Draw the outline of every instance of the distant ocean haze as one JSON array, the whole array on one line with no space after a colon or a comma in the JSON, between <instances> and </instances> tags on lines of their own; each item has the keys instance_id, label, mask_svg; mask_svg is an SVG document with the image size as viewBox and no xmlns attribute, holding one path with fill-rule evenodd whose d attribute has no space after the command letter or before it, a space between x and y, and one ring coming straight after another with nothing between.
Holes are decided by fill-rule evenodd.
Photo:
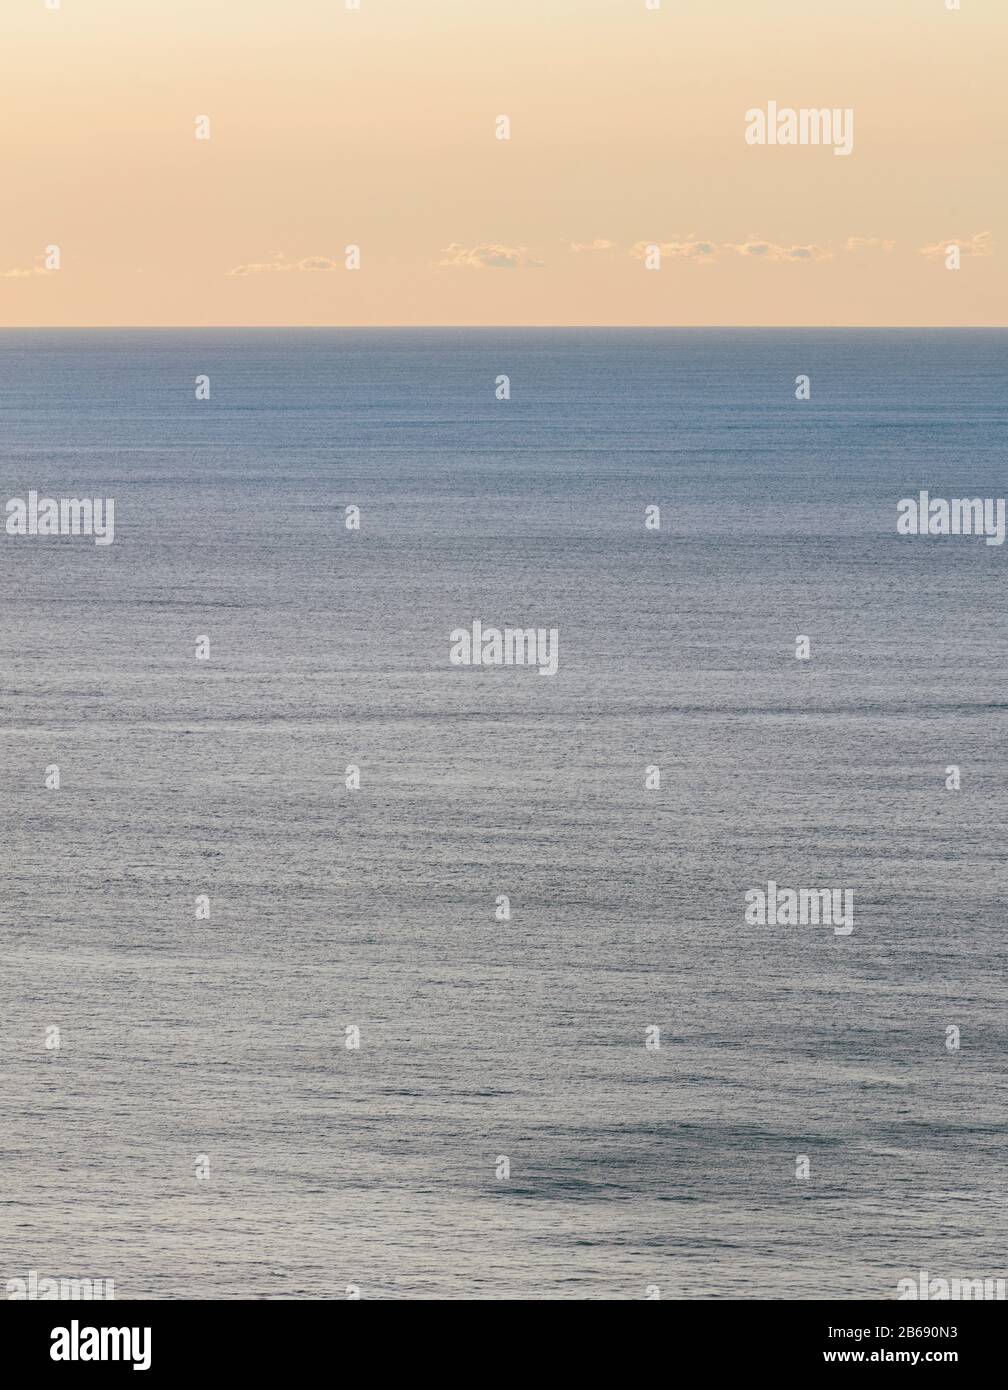
<instances>
[{"instance_id":1,"label":"distant ocean haze","mask_svg":"<svg viewBox=\"0 0 1008 1390\"><path fill-rule=\"evenodd\" d=\"M6 1185L0 1278L113 1279L118 1297L451 1297L785 1297L895 1297L900 1279L1004 1272L1005 995L1001 923L1006 885L1004 548L977 535L898 534L900 499L1003 499L1008 334L998 331L462 330L2 331L0 339L0 498L114 499L114 544L84 534L0 535L0 729ZM558 633L557 672L451 662L451 632L489 626ZM770 884L853 892L852 934L744 916L747 891Z\"/></svg>"}]
</instances>

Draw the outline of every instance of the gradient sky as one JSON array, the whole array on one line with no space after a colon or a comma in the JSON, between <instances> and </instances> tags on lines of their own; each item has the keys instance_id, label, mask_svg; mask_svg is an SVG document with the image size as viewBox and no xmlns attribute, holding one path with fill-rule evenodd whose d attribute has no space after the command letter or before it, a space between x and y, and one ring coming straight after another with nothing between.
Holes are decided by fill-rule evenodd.
<instances>
[{"instance_id":1,"label":"gradient sky","mask_svg":"<svg viewBox=\"0 0 1008 1390\"><path fill-rule=\"evenodd\" d=\"M51 12L42 0L2 0L0 81L0 322L3 326L344 324L909 325L1008 325L1008 293L1003 254L1008 183L1008 6L1004 0L962 0L958 13L937 0L664 0L654 12L641 0L362 0L359 12L336 0L70 0ZM745 111L767 105L855 108L855 148L847 159L827 148L747 146ZM662 270L648 273L634 248L652 241L665 247ZM962 270L948 271L938 250L952 240L963 245ZM362 270L344 269L343 247L360 245ZM505 113L513 123L510 142L494 138L495 119ZM49 244L60 246L61 270L42 269ZM211 140L193 138L198 115L210 116Z\"/></svg>"}]
</instances>

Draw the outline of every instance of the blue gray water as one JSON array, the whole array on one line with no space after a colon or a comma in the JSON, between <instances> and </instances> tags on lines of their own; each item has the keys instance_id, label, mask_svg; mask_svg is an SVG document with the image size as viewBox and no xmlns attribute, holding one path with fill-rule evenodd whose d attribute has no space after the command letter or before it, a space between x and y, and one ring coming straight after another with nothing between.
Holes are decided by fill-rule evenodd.
<instances>
[{"instance_id":1,"label":"blue gray water","mask_svg":"<svg viewBox=\"0 0 1008 1390\"><path fill-rule=\"evenodd\" d=\"M1006 1184L1006 546L895 535L896 501L927 486L935 496L1005 496L1006 332L496 331L273 331L0 333L0 496L114 496L116 542L1 535L0 1274L112 1278L120 1297L346 1297L537 1298L754 1297L893 1297L900 1277L1005 1274ZM452 667L447 633L470 620L560 629L560 673ZM855 931L745 925L744 893L767 880L854 889ZM794 400L796 374L811 376L811 401ZM647 505L661 505L661 532L644 530ZM195 401L194 377L211 376L211 400ZM346 505L361 507L361 532L344 529ZM494 399L497 374L511 376L511 401ZM811 660L795 660L796 635L811 637ZM945 790L947 765L961 767L961 791ZM661 767L660 791L644 789L646 766ZM497 895L510 896L511 921L495 920Z\"/></svg>"}]
</instances>

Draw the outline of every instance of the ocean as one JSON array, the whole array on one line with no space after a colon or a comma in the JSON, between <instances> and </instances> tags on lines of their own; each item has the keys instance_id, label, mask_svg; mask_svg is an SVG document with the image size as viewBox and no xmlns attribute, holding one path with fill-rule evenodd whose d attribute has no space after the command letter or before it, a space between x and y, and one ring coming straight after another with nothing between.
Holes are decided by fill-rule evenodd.
<instances>
[{"instance_id":1,"label":"ocean","mask_svg":"<svg viewBox=\"0 0 1008 1390\"><path fill-rule=\"evenodd\" d=\"M894 1297L901 1277L1004 1275L1008 1018L1005 967L1006 548L976 537L896 535L900 498L1005 496L1006 331L494 330L262 330L0 332L0 497L114 498L115 537L0 535L0 742L3 886L0 895L0 1282L24 1276L112 1279L119 1298L629 1299ZM472 624L557 629L559 670L452 665L448 634ZM854 929L746 922L746 892L769 883L851 889Z\"/></svg>"}]
</instances>

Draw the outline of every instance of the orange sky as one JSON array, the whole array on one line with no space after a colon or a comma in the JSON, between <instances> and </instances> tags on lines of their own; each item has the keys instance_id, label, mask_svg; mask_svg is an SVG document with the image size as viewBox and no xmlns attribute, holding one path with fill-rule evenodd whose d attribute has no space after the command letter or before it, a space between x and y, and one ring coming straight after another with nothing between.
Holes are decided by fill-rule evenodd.
<instances>
[{"instance_id":1,"label":"orange sky","mask_svg":"<svg viewBox=\"0 0 1008 1390\"><path fill-rule=\"evenodd\" d=\"M1002 251L1008 184L1008 7L1003 0L962 0L959 12L939 0L665 0L653 11L641 0L360 0L359 12L333 0L63 0L4 0L0 54L0 325L513 324L1008 325L1008 293ZM774 100L781 106L854 108L854 152L840 159L829 148L747 146L744 113ZM646 271L639 247L662 245L662 269ZM946 270L942 247L961 244L961 270ZM361 270L344 269L344 247L360 245ZM46 246L59 246L60 270L45 271ZM511 140L495 139L497 116L511 118ZM210 140L194 139L199 115L210 117Z\"/></svg>"}]
</instances>

